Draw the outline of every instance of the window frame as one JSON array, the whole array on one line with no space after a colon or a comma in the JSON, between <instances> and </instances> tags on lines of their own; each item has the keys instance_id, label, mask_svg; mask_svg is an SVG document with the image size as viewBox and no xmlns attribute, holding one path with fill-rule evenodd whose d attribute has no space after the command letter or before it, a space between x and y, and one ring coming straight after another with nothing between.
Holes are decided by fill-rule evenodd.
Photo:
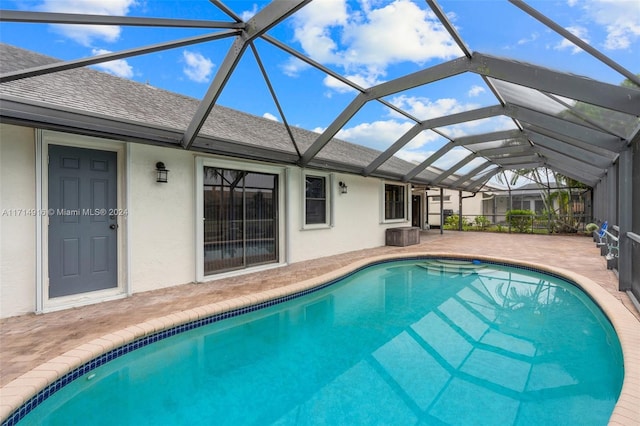
<instances>
[{"instance_id":1,"label":"window frame","mask_svg":"<svg viewBox=\"0 0 640 426\"><path fill-rule=\"evenodd\" d=\"M196 219L195 224L196 282L202 282L210 280L235 276L246 273L275 268L285 264L287 248L285 218L287 214L285 200L287 181L287 168L248 161L241 161L202 156L195 156L195 180L194 195ZM204 166L216 168L239 170L277 175L278 182L277 195L277 211L276 215L277 221L278 256L275 262L224 272L220 272L210 275L205 275L204 270L204 190Z\"/></svg>"},{"instance_id":2,"label":"window frame","mask_svg":"<svg viewBox=\"0 0 640 426\"><path fill-rule=\"evenodd\" d=\"M311 171L303 171L301 175L301 222L303 230L324 229L331 228L333 225L333 174L309 170ZM325 205L325 218L324 222L312 223L307 223L307 177L318 178L324 179L325 185L324 184L325 195L324 199Z\"/></svg>"},{"instance_id":3,"label":"window frame","mask_svg":"<svg viewBox=\"0 0 640 426\"><path fill-rule=\"evenodd\" d=\"M381 223L398 223L410 221L409 204L408 198L409 190L409 184L397 183L398 182L381 181ZM387 186L392 186L402 188L403 199L402 202L403 213L402 217L388 218L386 217L387 207Z\"/></svg>"}]
</instances>

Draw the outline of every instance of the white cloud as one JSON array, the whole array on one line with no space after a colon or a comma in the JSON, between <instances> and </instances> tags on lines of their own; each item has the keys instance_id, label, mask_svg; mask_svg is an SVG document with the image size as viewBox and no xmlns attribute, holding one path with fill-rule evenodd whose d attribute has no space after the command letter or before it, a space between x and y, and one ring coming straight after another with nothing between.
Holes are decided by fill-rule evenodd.
<instances>
[{"instance_id":1,"label":"white cloud","mask_svg":"<svg viewBox=\"0 0 640 426\"><path fill-rule=\"evenodd\" d=\"M405 121L391 120L381 120L368 123L362 123L352 127L343 129L338 132L336 136L338 138L382 151L386 150L391 145L414 126L414 123ZM441 138L436 133L428 131L423 131L406 144L402 150L404 158L418 158L424 156L425 151L423 149L426 145ZM316 129L317 132L322 132L323 129Z\"/></svg>"},{"instance_id":2,"label":"white cloud","mask_svg":"<svg viewBox=\"0 0 640 426\"><path fill-rule=\"evenodd\" d=\"M434 153L434 151L423 151L417 152L415 151L405 150L404 149L397 152L395 156L404 160L415 164L419 164L421 163Z\"/></svg>"},{"instance_id":3,"label":"white cloud","mask_svg":"<svg viewBox=\"0 0 640 426\"><path fill-rule=\"evenodd\" d=\"M532 33L528 38L524 38L517 41L518 46L519 45L524 45L533 42L539 38L539 34L537 33Z\"/></svg>"},{"instance_id":4,"label":"white cloud","mask_svg":"<svg viewBox=\"0 0 640 426\"><path fill-rule=\"evenodd\" d=\"M107 15L124 16L128 14L131 7L136 5L136 0L45 0L37 10L48 12L87 14ZM91 46L95 39L106 42L114 42L118 40L121 32L121 28L117 26L87 25L53 25L56 31L64 35L85 46Z\"/></svg>"},{"instance_id":5,"label":"white cloud","mask_svg":"<svg viewBox=\"0 0 640 426\"><path fill-rule=\"evenodd\" d=\"M385 75L388 66L404 62L410 62L421 64L433 59L447 59L461 55L460 50L433 14L408 0L396 0L380 8L374 8L375 2L361 1L362 11L349 10L346 0L319 0L311 3L294 16L294 38L311 58L323 64L341 67L351 80L367 82L366 86L379 83Z\"/></svg>"},{"instance_id":6,"label":"white cloud","mask_svg":"<svg viewBox=\"0 0 640 426\"><path fill-rule=\"evenodd\" d=\"M250 10L241 12L240 16L242 20L246 22L246 21L250 20L253 16L255 16L258 10L258 8L257 4L253 4L252 9Z\"/></svg>"},{"instance_id":7,"label":"white cloud","mask_svg":"<svg viewBox=\"0 0 640 426\"><path fill-rule=\"evenodd\" d=\"M447 170L458 163L463 160L472 153L466 149L462 148L454 148L449 151L442 157L433 163L433 167L439 168L443 170Z\"/></svg>"},{"instance_id":8,"label":"white cloud","mask_svg":"<svg viewBox=\"0 0 640 426\"><path fill-rule=\"evenodd\" d=\"M577 26L571 26L566 28L570 33L584 41L589 44L588 31L585 27ZM577 46L570 41L563 38L561 42L557 43L554 47L555 50L560 50L571 49L572 54L576 54L582 52L582 49Z\"/></svg>"},{"instance_id":9,"label":"white cloud","mask_svg":"<svg viewBox=\"0 0 640 426\"><path fill-rule=\"evenodd\" d=\"M275 116L267 112L268 113L264 113L262 117L270 120L278 122L280 120Z\"/></svg>"},{"instance_id":10,"label":"white cloud","mask_svg":"<svg viewBox=\"0 0 640 426\"><path fill-rule=\"evenodd\" d=\"M98 64L94 66L114 75L125 78L130 78L134 75L132 67L124 59L120 59ZM111 53L110 51L103 49L93 49L91 53L95 56Z\"/></svg>"},{"instance_id":11,"label":"white cloud","mask_svg":"<svg viewBox=\"0 0 640 426\"><path fill-rule=\"evenodd\" d=\"M296 77L303 71L312 67L306 63L295 57L291 57L288 61L284 62L280 67L285 75L292 77Z\"/></svg>"},{"instance_id":12,"label":"white cloud","mask_svg":"<svg viewBox=\"0 0 640 426\"><path fill-rule=\"evenodd\" d=\"M213 62L199 53L192 52L185 50L183 53L183 58L186 64L183 71L190 80L200 83L207 82L209 79L214 66Z\"/></svg>"},{"instance_id":13,"label":"white cloud","mask_svg":"<svg viewBox=\"0 0 640 426\"><path fill-rule=\"evenodd\" d=\"M470 104L461 103L457 100L452 98L443 98L432 101L428 98L422 97L413 97L404 95L400 95L391 99L391 103L396 106L403 109L419 119L424 120L432 118L440 117L473 109L477 108L479 105L468 103ZM392 115L397 114L395 111Z\"/></svg>"},{"instance_id":14,"label":"white cloud","mask_svg":"<svg viewBox=\"0 0 640 426\"><path fill-rule=\"evenodd\" d=\"M397 140L400 136L408 131L414 125L408 122L399 122L395 120L383 120L369 123L362 123L350 128L344 128L337 133L336 137L348 141L356 143L376 149L381 150L385 150L393 141Z\"/></svg>"},{"instance_id":15,"label":"white cloud","mask_svg":"<svg viewBox=\"0 0 640 426\"><path fill-rule=\"evenodd\" d=\"M610 50L627 49L634 43L640 39L640 8L636 0L590 0L586 1L570 0L569 5L578 5L587 13L583 19L590 20L603 28L606 32L606 38L603 43L604 47Z\"/></svg>"},{"instance_id":16,"label":"white cloud","mask_svg":"<svg viewBox=\"0 0 640 426\"><path fill-rule=\"evenodd\" d=\"M471 87L471 88L468 92L468 96L471 97L476 97L485 92L486 90L484 87L475 85Z\"/></svg>"},{"instance_id":17,"label":"white cloud","mask_svg":"<svg viewBox=\"0 0 640 426\"><path fill-rule=\"evenodd\" d=\"M366 88L374 86L383 82L378 80L376 75L358 74L354 75L345 75L344 77L362 88ZM338 80L331 76L326 76L323 80L324 85L329 88L339 93L355 92L355 89L339 80Z\"/></svg>"}]
</instances>

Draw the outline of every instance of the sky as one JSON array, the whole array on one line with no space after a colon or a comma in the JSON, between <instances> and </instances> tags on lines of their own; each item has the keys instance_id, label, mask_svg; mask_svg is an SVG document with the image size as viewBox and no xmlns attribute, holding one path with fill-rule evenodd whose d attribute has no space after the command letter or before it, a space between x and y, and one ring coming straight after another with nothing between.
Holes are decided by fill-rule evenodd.
<instances>
[{"instance_id":1,"label":"sky","mask_svg":"<svg viewBox=\"0 0 640 426\"><path fill-rule=\"evenodd\" d=\"M368 87L460 57L462 52L423 0L315 0L267 33L362 87ZM258 40L254 45L284 112L284 118L280 115L251 50L247 50L218 100L219 104L314 131L322 132L358 94L351 88L268 43ZM625 77L566 40L506 0L439 0L439 4L470 50L501 57L506 57L619 85ZM529 0L528 4L633 73L640 73L640 5L637 0ZM66 60L75 59L209 33L213 30L160 28L0 23L0 41ZM203 97L233 41L227 38L219 40L101 64L94 68L122 77L199 99ZM207 0L0 0L1 9L230 21L229 17ZM384 99L422 120L497 104L496 98L477 75L468 73L392 95ZM378 102L368 102L336 136L346 140L383 151L412 126L413 122ZM422 132L397 154L408 161L420 162L448 141L434 132ZM440 129L450 137L515 128L511 119L495 118ZM262 1L226 0L225 4L244 20L249 19L269 2ZM468 154L460 150L454 150L434 165L444 168Z\"/></svg>"}]
</instances>

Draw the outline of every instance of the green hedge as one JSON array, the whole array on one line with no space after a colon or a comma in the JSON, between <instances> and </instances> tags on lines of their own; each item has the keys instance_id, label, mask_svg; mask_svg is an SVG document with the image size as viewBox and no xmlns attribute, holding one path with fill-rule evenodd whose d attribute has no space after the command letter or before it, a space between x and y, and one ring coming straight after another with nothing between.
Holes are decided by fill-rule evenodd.
<instances>
[{"instance_id":1,"label":"green hedge","mask_svg":"<svg viewBox=\"0 0 640 426\"><path fill-rule=\"evenodd\" d=\"M536 215L534 211L528 210L509 210L506 215L506 219L510 226L512 231L524 233L531 232L531 227L534 219Z\"/></svg>"}]
</instances>

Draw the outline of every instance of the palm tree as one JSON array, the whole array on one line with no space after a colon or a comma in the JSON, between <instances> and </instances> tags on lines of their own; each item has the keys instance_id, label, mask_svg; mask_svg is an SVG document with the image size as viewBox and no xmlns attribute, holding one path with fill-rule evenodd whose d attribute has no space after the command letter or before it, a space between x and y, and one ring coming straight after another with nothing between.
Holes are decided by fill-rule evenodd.
<instances>
[{"instance_id":1,"label":"palm tree","mask_svg":"<svg viewBox=\"0 0 640 426\"><path fill-rule=\"evenodd\" d=\"M572 202L573 198L572 189L589 189L584 184L545 167L540 168L512 170L512 175L508 182L511 186L515 185L521 178L525 178L535 183L539 187L544 208L548 221L548 231L551 233L555 231L572 232L577 231L577 223L574 219ZM497 180L501 183L505 183L507 179L504 173L496 176ZM552 182L555 182L555 188L552 187Z\"/></svg>"}]
</instances>

